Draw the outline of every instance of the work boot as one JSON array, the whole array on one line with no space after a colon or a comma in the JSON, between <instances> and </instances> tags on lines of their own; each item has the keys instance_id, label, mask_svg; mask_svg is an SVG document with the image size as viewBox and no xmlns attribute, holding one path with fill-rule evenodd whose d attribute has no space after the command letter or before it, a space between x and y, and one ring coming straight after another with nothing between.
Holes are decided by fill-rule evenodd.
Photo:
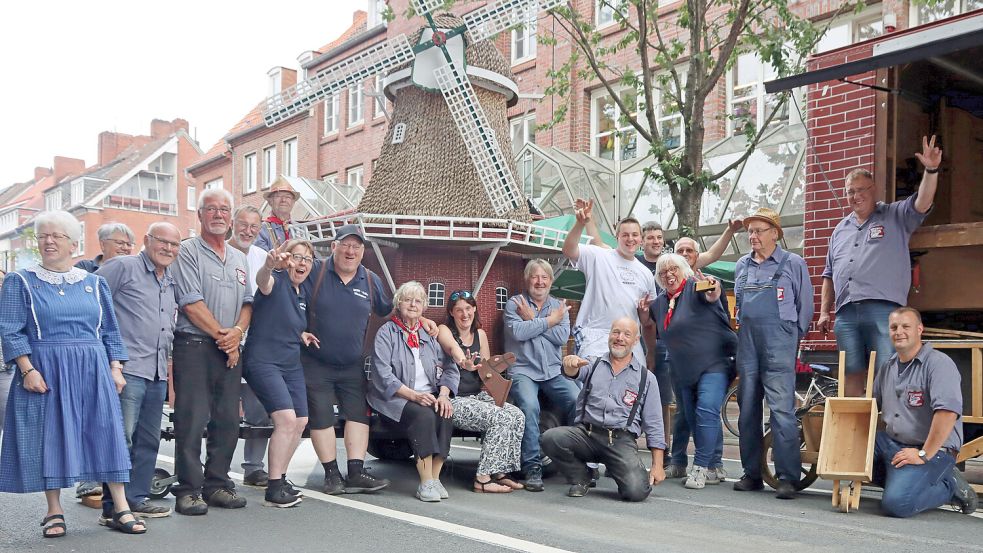
<instances>
[{"instance_id":1,"label":"work boot","mask_svg":"<svg viewBox=\"0 0 983 553\"><path fill-rule=\"evenodd\" d=\"M542 468L540 465L532 465L526 472L526 479L524 483L525 489L532 492L540 492L544 490L544 485L543 481Z\"/></svg>"},{"instance_id":2,"label":"work boot","mask_svg":"<svg viewBox=\"0 0 983 553\"><path fill-rule=\"evenodd\" d=\"M590 472L590 481L587 487L593 488L597 488L597 482L600 477L599 467L594 467L588 467Z\"/></svg>"},{"instance_id":3,"label":"work boot","mask_svg":"<svg viewBox=\"0 0 983 553\"><path fill-rule=\"evenodd\" d=\"M784 480L780 480L776 489L776 498L786 500L795 498L797 494L797 491L794 483Z\"/></svg>"},{"instance_id":4,"label":"work boot","mask_svg":"<svg viewBox=\"0 0 983 553\"><path fill-rule=\"evenodd\" d=\"M977 510L979 501L976 491L968 482L959 470L954 467L952 471L952 475L956 485L951 501L951 505L961 510L962 514L972 514Z\"/></svg>"},{"instance_id":5,"label":"work boot","mask_svg":"<svg viewBox=\"0 0 983 553\"><path fill-rule=\"evenodd\" d=\"M744 474L738 482L735 482L733 489L736 491L756 491L763 490L764 486L763 482L760 478L756 479Z\"/></svg>"},{"instance_id":6,"label":"work boot","mask_svg":"<svg viewBox=\"0 0 983 553\"><path fill-rule=\"evenodd\" d=\"M387 487L391 482L387 479L374 477L364 469L359 473L354 475L349 474L345 481L344 489L344 493L351 494L374 492L381 490Z\"/></svg>"},{"instance_id":7,"label":"work boot","mask_svg":"<svg viewBox=\"0 0 983 553\"><path fill-rule=\"evenodd\" d=\"M284 479L274 479L269 481L265 494L263 505L268 507L287 508L297 505L301 502L301 498L290 494L286 489Z\"/></svg>"},{"instance_id":8,"label":"work boot","mask_svg":"<svg viewBox=\"0 0 983 553\"><path fill-rule=\"evenodd\" d=\"M206 515L208 511L208 504L202 498L200 494L193 494L182 496L177 498L175 506L175 510L180 514L188 516L193 516Z\"/></svg>"},{"instance_id":9,"label":"work boot","mask_svg":"<svg viewBox=\"0 0 983 553\"><path fill-rule=\"evenodd\" d=\"M571 485L567 493L567 497L581 497L585 496L588 492L590 487L588 483L576 483Z\"/></svg>"},{"instance_id":10,"label":"work boot","mask_svg":"<svg viewBox=\"0 0 983 553\"><path fill-rule=\"evenodd\" d=\"M344 492L344 488L345 488L343 480L339 472L330 471L326 473L322 490L326 495L338 495Z\"/></svg>"},{"instance_id":11,"label":"work boot","mask_svg":"<svg viewBox=\"0 0 983 553\"><path fill-rule=\"evenodd\" d=\"M250 472L245 476L243 482L246 485L264 488L268 485L269 475L265 470L261 469Z\"/></svg>"},{"instance_id":12,"label":"work boot","mask_svg":"<svg viewBox=\"0 0 983 553\"><path fill-rule=\"evenodd\" d=\"M672 479L683 478L688 475L686 467L687 466L671 464L665 467L666 479Z\"/></svg>"},{"instance_id":13,"label":"work boot","mask_svg":"<svg viewBox=\"0 0 983 553\"><path fill-rule=\"evenodd\" d=\"M221 488L213 492L205 498L208 505L227 509L236 509L245 507L247 503L246 498L238 495L234 489Z\"/></svg>"}]
</instances>

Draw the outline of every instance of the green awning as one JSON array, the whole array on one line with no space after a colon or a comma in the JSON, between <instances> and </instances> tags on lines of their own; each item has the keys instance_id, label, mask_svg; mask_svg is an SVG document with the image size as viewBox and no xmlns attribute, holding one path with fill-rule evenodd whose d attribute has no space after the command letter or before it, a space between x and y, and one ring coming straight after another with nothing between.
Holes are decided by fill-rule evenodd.
<instances>
[{"instance_id":1,"label":"green awning","mask_svg":"<svg viewBox=\"0 0 983 553\"><path fill-rule=\"evenodd\" d=\"M534 225L550 230L554 230L568 231L572 228L576 221L575 215L570 214L544 219L534 222ZM609 246L613 248L617 247L617 241L615 237L603 231L600 231L602 241ZM560 242L557 246L563 246ZM547 232L546 236L550 236Z\"/></svg>"},{"instance_id":2,"label":"green awning","mask_svg":"<svg viewBox=\"0 0 983 553\"><path fill-rule=\"evenodd\" d=\"M574 300L582 300L585 288L585 278L580 271L568 268L561 273L555 280L551 292L555 297ZM736 263L730 262L718 261L704 268L703 272L714 276L722 281L726 289L732 289L734 285L734 272Z\"/></svg>"}]
</instances>

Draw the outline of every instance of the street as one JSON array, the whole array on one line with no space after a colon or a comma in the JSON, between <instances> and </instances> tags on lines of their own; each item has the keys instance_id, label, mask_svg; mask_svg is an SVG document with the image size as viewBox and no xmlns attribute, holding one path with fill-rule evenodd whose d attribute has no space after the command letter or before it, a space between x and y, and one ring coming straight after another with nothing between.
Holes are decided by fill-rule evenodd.
<instances>
[{"instance_id":1,"label":"street","mask_svg":"<svg viewBox=\"0 0 983 553\"><path fill-rule=\"evenodd\" d=\"M70 489L63 492L69 536L58 540L42 540L38 524L45 512L42 495L0 495L0 550L14 552L41 551L121 552L134 550L200 552L227 551L318 551L373 552L434 550L439 551L631 551L690 552L794 550L798 552L862 551L866 552L983 551L983 515L966 516L944 508L906 520L889 519L878 514L879 492L865 489L859 512L841 514L830 507L829 483L821 481L794 501L776 501L772 492L738 493L731 490L731 482L697 491L682 488L682 480L667 480L641 505L618 501L614 481L606 477L583 499L566 498L566 486L560 477L547 478L545 493L477 494L469 490L480 446L473 440L455 440L443 479L452 497L438 504L425 504L415 499L416 474L412 464L370 460L365 464L377 475L394 480L390 488L376 495L329 496L313 491L324 477L309 441L304 440L293 462L289 478L304 489L304 503L288 510L262 507L262 490L239 486L249 503L245 509L233 511L212 508L205 517L173 516L149 521L146 536L127 536L96 525L98 511L81 506ZM735 440L728 440L724 455L731 479L740 476ZM169 462L173 443L164 442L159 466L172 470ZM983 467L971 462L971 479L979 482ZM239 471L241 443L232 471Z\"/></svg>"}]
</instances>

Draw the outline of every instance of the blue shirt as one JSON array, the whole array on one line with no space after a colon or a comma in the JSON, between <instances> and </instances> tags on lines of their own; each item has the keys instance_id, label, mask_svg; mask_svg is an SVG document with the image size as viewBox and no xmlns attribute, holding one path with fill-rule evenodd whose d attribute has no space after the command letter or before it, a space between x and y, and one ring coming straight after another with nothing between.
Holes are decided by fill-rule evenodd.
<instances>
[{"instance_id":1,"label":"blue shirt","mask_svg":"<svg viewBox=\"0 0 983 553\"><path fill-rule=\"evenodd\" d=\"M103 259L103 255L99 253L95 258L91 259L81 260L74 265L76 267L84 270L91 273L95 273L101 266Z\"/></svg>"},{"instance_id":2,"label":"blue shirt","mask_svg":"<svg viewBox=\"0 0 983 553\"><path fill-rule=\"evenodd\" d=\"M262 221L260 231L253 245L268 251L284 243L287 239L284 225L270 221L268 217ZM270 229L274 232L271 238Z\"/></svg>"},{"instance_id":3,"label":"blue shirt","mask_svg":"<svg viewBox=\"0 0 983 553\"><path fill-rule=\"evenodd\" d=\"M96 273L105 279L112 294L113 303L123 340L129 354L129 360L122 369L124 373L149 380L166 380L168 352L172 344L177 312L174 282L168 266L160 279L156 274L156 267L144 251L134 256L117 256L99 267Z\"/></svg>"},{"instance_id":4,"label":"blue shirt","mask_svg":"<svg viewBox=\"0 0 983 553\"><path fill-rule=\"evenodd\" d=\"M369 275L364 266L359 266L354 276L346 285L334 270L333 258L315 260L309 276L302 285L305 296L314 299L315 327L312 331L320 341L320 348L308 348L307 352L328 365L347 366L360 361L364 350L364 343L370 316L370 297L372 301L372 310L380 317L388 316L393 310L391 296L385 293L381 279L373 274L371 280L373 291L369 291ZM326 264L326 272L316 298L313 293L314 287L319 278L322 264Z\"/></svg>"},{"instance_id":5,"label":"blue shirt","mask_svg":"<svg viewBox=\"0 0 983 553\"><path fill-rule=\"evenodd\" d=\"M778 315L781 320L796 323L801 336L807 333L814 314L814 290L806 263L799 255L789 252L789 258L776 285L776 291L778 303ZM739 260L735 267L735 297L737 306L740 307L743 294L742 276L746 271L748 282L768 281L772 279L785 254L781 246L776 246L774 252L760 264L755 260L752 253L748 253ZM736 318L740 320L739 309Z\"/></svg>"},{"instance_id":6,"label":"blue shirt","mask_svg":"<svg viewBox=\"0 0 983 553\"><path fill-rule=\"evenodd\" d=\"M906 305L911 281L911 268L909 252L910 236L924 220L928 213L919 213L915 207L916 194L906 199L888 204L879 202L871 215L862 225L858 225L856 213L850 213L835 227L831 235L823 277L832 279L835 295L835 307L837 311L845 304L861 300L885 300L900 305Z\"/></svg>"},{"instance_id":7,"label":"blue shirt","mask_svg":"<svg viewBox=\"0 0 983 553\"><path fill-rule=\"evenodd\" d=\"M247 338L243 357L246 370L255 365L270 365L285 368L300 367L301 335L307 327L307 299L303 289L296 293L287 271L276 271L272 273L274 284L269 295L263 294L258 287L254 298L252 322Z\"/></svg>"},{"instance_id":8,"label":"blue shirt","mask_svg":"<svg viewBox=\"0 0 983 553\"><path fill-rule=\"evenodd\" d=\"M552 310L561 308L561 301L549 295L540 310L529 296L524 296L526 301L536 312L535 318L525 322L517 313L516 299L522 295L515 295L507 302L504 315L505 339L505 350L516 354L516 361L509 371L509 375L523 375L537 382L548 380L561 374L562 364L562 348L568 340L570 333L569 315L564 316L559 324L549 327L546 318Z\"/></svg>"}]
</instances>

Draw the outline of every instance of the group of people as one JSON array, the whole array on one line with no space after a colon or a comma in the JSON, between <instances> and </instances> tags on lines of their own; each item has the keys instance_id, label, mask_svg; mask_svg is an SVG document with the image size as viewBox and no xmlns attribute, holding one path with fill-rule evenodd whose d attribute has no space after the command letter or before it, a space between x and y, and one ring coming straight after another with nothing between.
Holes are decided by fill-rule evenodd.
<instances>
[{"instance_id":1,"label":"group of people","mask_svg":"<svg viewBox=\"0 0 983 553\"><path fill-rule=\"evenodd\" d=\"M59 490L80 481L103 484L102 524L128 534L146 533L144 518L168 516L171 509L147 501L159 444L159 428L169 377L173 384L177 513L204 516L210 507L237 509L247 504L228 475L240 430L240 402L247 422L274 426L270 440L247 441L245 483L265 487L264 506L292 507L304 498L285 475L306 427L324 471L325 494L375 492L390 484L365 470L371 409L406 435L417 462L419 500L436 503L450 496L440 479L454 427L481 433L484 439L472 490L482 493L544 490L543 466L548 458L568 480L570 497L584 496L596 483L601 463L626 501L643 501L665 478L684 478L686 488L697 489L724 481L720 408L728 384L739 375L741 478L733 484L736 491L762 490L762 403L769 405L779 499L795 498L801 474L794 399L794 370L798 344L813 322L813 286L804 259L780 247L783 231L779 214L764 207L742 221L735 221L705 254L691 238L677 239L674 253L665 253L662 227L628 218L617 223L617 247L604 246L592 221L592 202L577 201L575 221L562 252L586 277L585 294L573 326L566 303L551 296L553 267L542 258L527 262L524 291L507 300L503 341L516 360L508 370L511 404L491 395L480 375L493 357L472 290L450 292L443 324L424 317L428 296L420 283L407 281L389 298L378 275L362 264L366 238L356 224L336 228L330 256L319 260L312 242L290 235L289 219L298 194L281 179L265 194L274 214L264 219L255 207L233 208L232 196L222 189L205 190L198 200L199 235L183 240L176 226L161 221L148 227L140 253L130 255L136 239L125 225L108 225L98 231L103 256L72 266L82 228L72 215L61 211L42 212L34 220L41 262L6 276L0 295L2 362L13 367L0 458L0 492L45 492L44 537L63 537L67 531ZM904 306L908 287L907 241L932 206L941 154L932 138L916 156L927 168L918 194L891 204L875 203L873 176L863 170L849 173L845 189L852 211L833 231L823 281L819 330L828 331L833 313L838 344L847 353L848 393L862 393L864 358L876 350L880 360L874 391L888 426L877 434L875 480L884 487L883 510L893 516L908 516L954 500L967 513L975 509L977 497L953 465L962 440L960 378L951 359L922 342L919 312ZM735 333L722 284L700 270L720 257L740 230L748 232L750 252L736 263L734 309L740 327ZM540 435L541 394L563 423ZM343 477L337 461L335 424L342 417L348 470ZM648 468L639 460L636 441L643 435L652 459ZM371 343L366 343L372 314L385 319ZM691 469L686 449L691 436L696 450ZM201 436L207 428L206 460L201 464ZM669 427L669 406L674 400L679 412ZM575 354L562 355L571 335ZM581 245L584 228L595 238Z\"/></svg>"}]
</instances>

